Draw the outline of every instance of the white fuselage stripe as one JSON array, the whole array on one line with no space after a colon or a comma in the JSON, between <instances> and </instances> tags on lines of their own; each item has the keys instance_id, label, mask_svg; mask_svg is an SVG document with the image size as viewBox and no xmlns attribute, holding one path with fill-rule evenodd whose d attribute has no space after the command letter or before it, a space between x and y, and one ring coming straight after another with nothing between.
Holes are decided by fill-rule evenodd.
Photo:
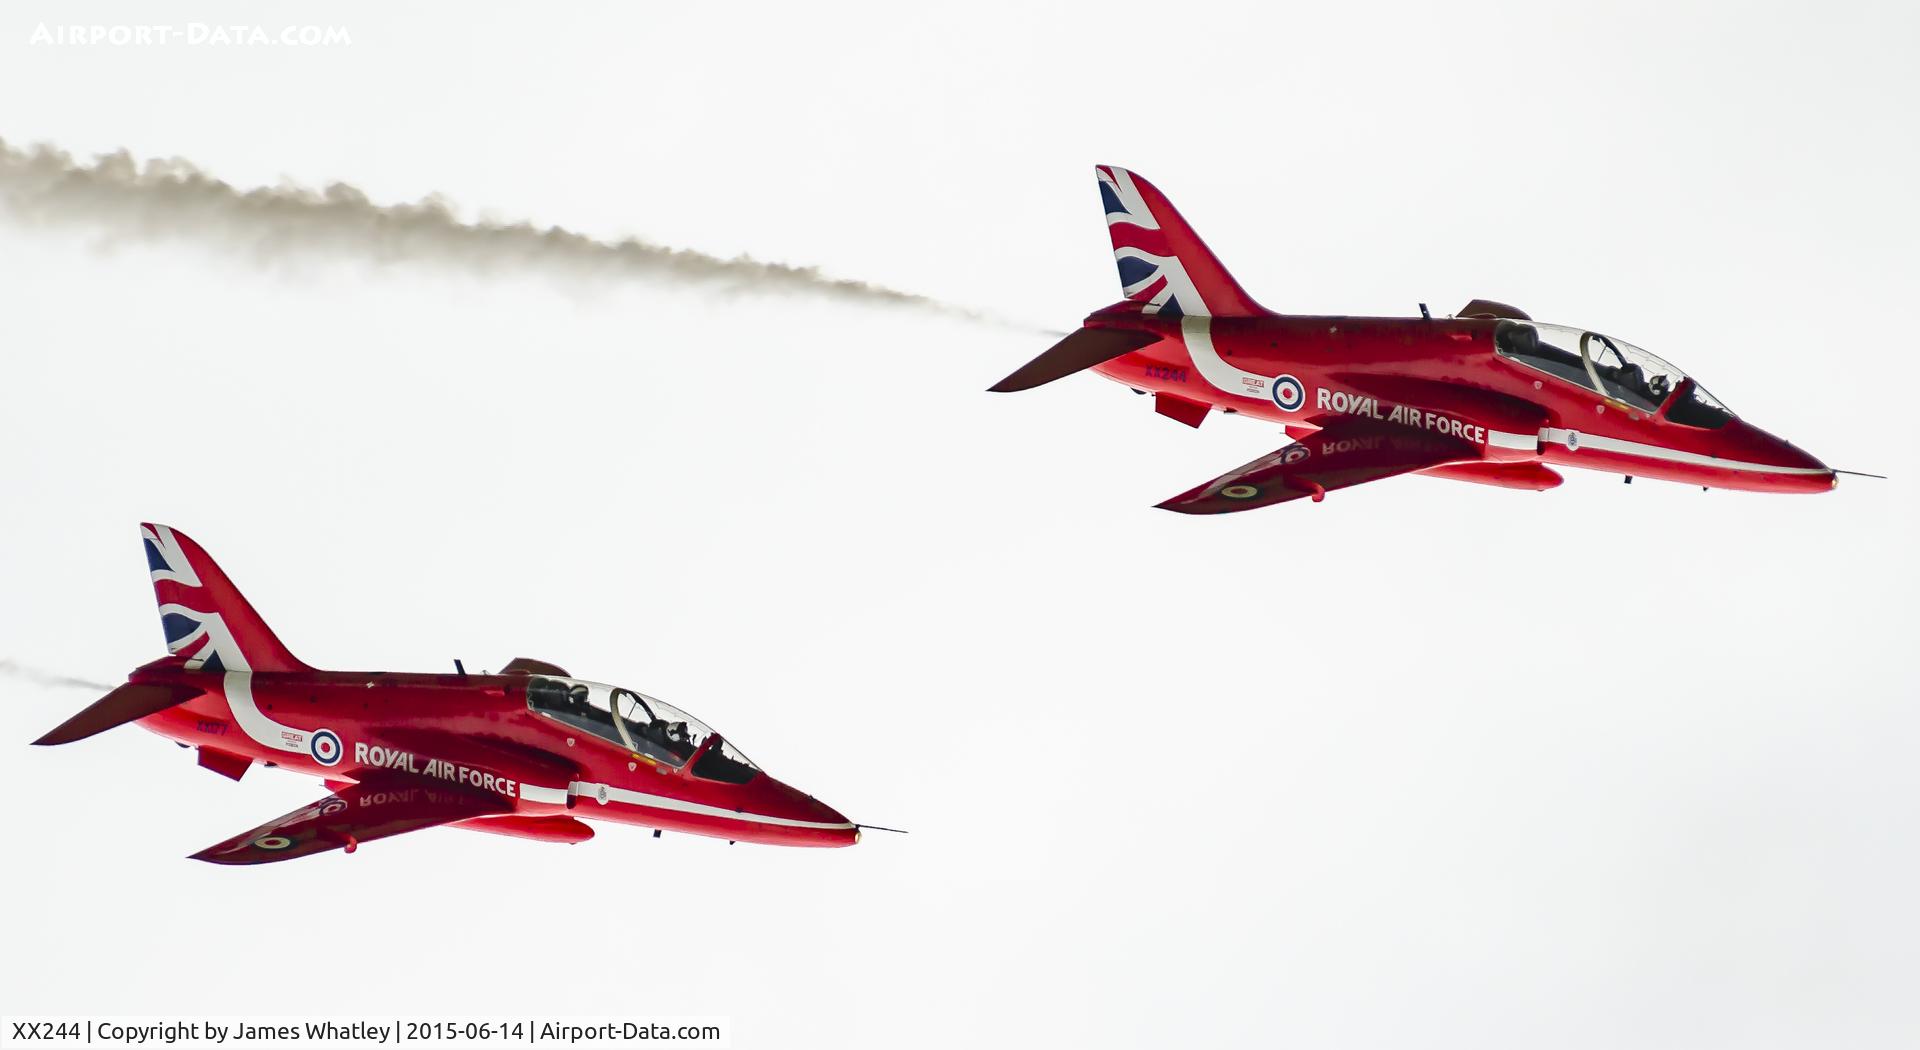
<instances>
[{"instance_id":1,"label":"white fuselage stripe","mask_svg":"<svg viewBox=\"0 0 1920 1050\"><path fill-rule=\"evenodd\" d=\"M204 618L204 636L211 639L203 655L209 651L220 658L227 670L220 676L221 692L233 721L250 740L261 746L298 755L309 755L309 731L279 722L262 711L253 695L251 685L252 675L240 650L217 613L200 613L181 606L169 604L161 607L163 615L174 610L185 611ZM197 665L189 660L188 669L196 669Z\"/></svg>"},{"instance_id":2,"label":"white fuselage stripe","mask_svg":"<svg viewBox=\"0 0 1920 1050\"><path fill-rule=\"evenodd\" d=\"M229 670L223 676L223 693L234 720L248 737L260 745L297 754L308 754L307 731L275 721L260 710L251 690L251 672Z\"/></svg>"},{"instance_id":3,"label":"white fuselage stripe","mask_svg":"<svg viewBox=\"0 0 1920 1050\"><path fill-rule=\"evenodd\" d=\"M1763 464L1725 459L1653 445L1599 436L1558 428L1542 428L1539 436L1541 441L1568 447L1570 451L1589 449L1671 462L1737 471L1794 475L1823 475L1832 473L1829 469ZM1567 443L1571 434L1574 443Z\"/></svg>"},{"instance_id":4,"label":"white fuselage stripe","mask_svg":"<svg viewBox=\"0 0 1920 1050\"><path fill-rule=\"evenodd\" d=\"M1213 345L1210 332L1211 317L1189 315L1181 317L1181 328L1184 345L1196 369L1207 382L1223 392L1260 400L1268 399L1270 378L1245 371L1225 362Z\"/></svg>"}]
</instances>

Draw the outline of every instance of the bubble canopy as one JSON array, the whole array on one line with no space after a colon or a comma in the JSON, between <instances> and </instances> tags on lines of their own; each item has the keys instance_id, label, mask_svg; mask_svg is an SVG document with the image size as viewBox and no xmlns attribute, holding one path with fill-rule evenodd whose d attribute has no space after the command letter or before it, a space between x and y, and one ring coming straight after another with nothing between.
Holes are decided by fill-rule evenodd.
<instances>
[{"instance_id":1,"label":"bubble canopy","mask_svg":"<svg viewBox=\"0 0 1920 1050\"><path fill-rule=\"evenodd\" d=\"M1495 330L1495 348L1502 356L1648 414L1662 413L1673 422L1705 429L1717 428L1734 418L1733 413L1675 365L1631 343L1588 330L1540 322L1505 320Z\"/></svg>"},{"instance_id":2,"label":"bubble canopy","mask_svg":"<svg viewBox=\"0 0 1920 1050\"><path fill-rule=\"evenodd\" d=\"M666 701L625 688L602 683L550 676L530 676L527 683L527 704L536 713L588 733L652 765L680 769L693 762L692 773L705 779L743 784L759 772L758 767L707 725Z\"/></svg>"}]
</instances>

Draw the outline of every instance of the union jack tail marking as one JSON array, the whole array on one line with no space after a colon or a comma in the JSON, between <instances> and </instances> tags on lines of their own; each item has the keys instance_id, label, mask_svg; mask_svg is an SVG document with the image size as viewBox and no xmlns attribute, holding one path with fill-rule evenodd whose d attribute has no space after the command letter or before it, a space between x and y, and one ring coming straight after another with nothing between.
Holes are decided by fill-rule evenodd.
<instances>
[{"instance_id":1,"label":"union jack tail marking","mask_svg":"<svg viewBox=\"0 0 1920 1050\"><path fill-rule=\"evenodd\" d=\"M141 524L142 539L169 652L188 670L227 672L312 670L291 654L203 548L185 534L162 525Z\"/></svg>"},{"instance_id":2,"label":"union jack tail marking","mask_svg":"<svg viewBox=\"0 0 1920 1050\"><path fill-rule=\"evenodd\" d=\"M1123 292L1128 299L1142 304L1142 313L1169 317L1192 316L1252 317L1268 313L1250 298L1164 196L1146 180L1116 165L1095 167Z\"/></svg>"}]
</instances>

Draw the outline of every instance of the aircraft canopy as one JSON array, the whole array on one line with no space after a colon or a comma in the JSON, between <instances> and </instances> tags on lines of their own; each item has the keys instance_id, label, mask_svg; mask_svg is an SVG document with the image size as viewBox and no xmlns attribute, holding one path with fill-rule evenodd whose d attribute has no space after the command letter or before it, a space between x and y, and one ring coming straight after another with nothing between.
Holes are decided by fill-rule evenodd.
<instances>
[{"instance_id":1,"label":"aircraft canopy","mask_svg":"<svg viewBox=\"0 0 1920 1050\"><path fill-rule=\"evenodd\" d=\"M649 763L679 769L691 761L694 776L730 783L745 783L758 773L758 767L707 725L668 703L636 691L596 682L547 676L531 676L527 685L528 705L534 712L587 732Z\"/></svg>"},{"instance_id":2,"label":"aircraft canopy","mask_svg":"<svg viewBox=\"0 0 1920 1050\"><path fill-rule=\"evenodd\" d=\"M1588 330L1530 321L1506 320L1496 328L1495 349L1502 356L1651 415L1665 410L1667 419L1684 425L1712 429L1732 420L1735 414L1674 365L1632 344Z\"/></svg>"}]
</instances>

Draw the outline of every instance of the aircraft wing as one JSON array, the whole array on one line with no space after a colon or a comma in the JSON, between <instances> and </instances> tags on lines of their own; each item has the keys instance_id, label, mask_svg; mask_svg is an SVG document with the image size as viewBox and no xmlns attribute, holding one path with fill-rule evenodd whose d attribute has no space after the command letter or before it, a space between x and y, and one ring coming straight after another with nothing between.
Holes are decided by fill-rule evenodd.
<instances>
[{"instance_id":1,"label":"aircraft wing","mask_svg":"<svg viewBox=\"0 0 1920 1050\"><path fill-rule=\"evenodd\" d=\"M1319 431L1157 505L1162 508L1188 514L1215 514L1242 511L1303 498L1322 499L1325 492L1461 460L1478 460L1478 451L1461 440L1412 427L1366 418L1347 417L1336 420Z\"/></svg>"},{"instance_id":2,"label":"aircraft wing","mask_svg":"<svg viewBox=\"0 0 1920 1050\"><path fill-rule=\"evenodd\" d=\"M341 848L351 852L361 843L475 817L507 812L512 808L505 798L489 792L422 777L394 774L374 777L347 786L310 805L196 853L191 858L219 864L248 865L282 861Z\"/></svg>"}]
</instances>

